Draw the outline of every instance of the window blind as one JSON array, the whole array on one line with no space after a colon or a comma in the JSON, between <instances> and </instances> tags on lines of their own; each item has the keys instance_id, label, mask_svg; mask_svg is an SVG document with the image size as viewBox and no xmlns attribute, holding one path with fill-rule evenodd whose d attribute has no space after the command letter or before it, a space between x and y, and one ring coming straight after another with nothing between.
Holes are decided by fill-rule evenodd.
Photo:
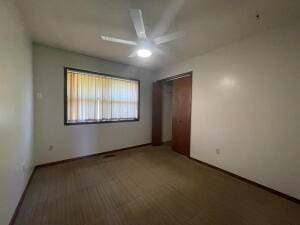
<instances>
[{"instance_id":1,"label":"window blind","mask_svg":"<svg viewBox=\"0 0 300 225\"><path fill-rule=\"evenodd\" d=\"M90 72L84 72L67 69L66 77L67 87L67 123L79 123L100 122L119 121L138 120L139 89L139 81L114 77L105 75L97 74Z\"/></svg>"}]
</instances>

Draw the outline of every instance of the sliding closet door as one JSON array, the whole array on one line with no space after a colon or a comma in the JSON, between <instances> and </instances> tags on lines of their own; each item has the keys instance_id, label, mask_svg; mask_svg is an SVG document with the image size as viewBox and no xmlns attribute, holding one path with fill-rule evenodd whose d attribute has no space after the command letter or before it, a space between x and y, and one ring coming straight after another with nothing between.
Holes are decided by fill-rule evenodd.
<instances>
[{"instance_id":1,"label":"sliding closet door","mask_svg":"<svg viewBox=\"0 0 300 225\"><path fill-rule=\"evenodd\" d=\"M152 145L157 146L162 144L162 83L160 82L155 82L153 83L152 94Z\"/></svg>"},{"instance_id":2,"label":"sliding closet door","mask_svg":"<svg viewBox=\"0 0 300 225\"><path fill-rule=\"evenodd\" d=\"M173 80L172 101L172 146L173 150L184 155L189 156L190 154L190 140L191 118L191 111L192 89L192 76L185 77Z\"/></svg>"}]
</instances>

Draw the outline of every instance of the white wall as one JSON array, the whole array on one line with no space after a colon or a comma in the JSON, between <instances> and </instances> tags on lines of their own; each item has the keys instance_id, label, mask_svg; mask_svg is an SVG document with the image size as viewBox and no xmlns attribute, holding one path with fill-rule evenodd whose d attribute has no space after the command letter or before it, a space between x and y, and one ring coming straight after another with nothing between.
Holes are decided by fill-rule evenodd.
<instances>
[{"instance_id":1,"label":"white wall","mask_svg":"<svg viewBox=\"0 0 300 225\"><path fill-rule=\"evenodd\" d=\"M35 164L41 164L71 158L138 145L151 142L151 94L152 82L155 78L152 72L134 67L116 63L61 50L40 45L34 44L33 50L34 60L34 87L35 93L40 92L44 98L40 99L35 98ZM80 125L64 126L64 68L65 66L115 75L140 79L141 90L140 113L140 121L136 122L129 122L98 124ZM53 145L53 151L48 150L50 145Z\"/></svg>"},{"instance_id":2,"label":"white wall","mask_svg":"<svg viewBox=\"0 0 300 225\"><path fill-rule=\"evenodd\" d=\"M0 225L7 225L12 216L30 175L32 171L32 163L33 154L32 150L33 114L32 85L32 59L31 44L21 19L19 13L11 1L7 0L0 0L0 27L1 31L0 36L0 178L1 182L0 187Z\"/></svg>"},{"instance_id":3,"label":"white wall","mask_svg":"<svg viewBox=\"0 0 300 225\"><path fill-rule=\"evenodd\" d=\"M296 24L272 30L259 34L173 66L160 71L159 79L193 70L191 154L192 157L211 164L300 199L300 85L300 26ZM221 150L221 154L216 154L217 147Z\"/></svg>"},{"instance_id":4,"label":"white wall","mask_svg":"<svg viewBox=\"0 0 300 225\"><path fill-rule=\"evenodd\" d=\"M172 140L172 86L169 84L164 84L163 87L163 91L162 95L163 99L162 104L162 140L163 142L167 142Z\"/></svg>"}]
</instances>

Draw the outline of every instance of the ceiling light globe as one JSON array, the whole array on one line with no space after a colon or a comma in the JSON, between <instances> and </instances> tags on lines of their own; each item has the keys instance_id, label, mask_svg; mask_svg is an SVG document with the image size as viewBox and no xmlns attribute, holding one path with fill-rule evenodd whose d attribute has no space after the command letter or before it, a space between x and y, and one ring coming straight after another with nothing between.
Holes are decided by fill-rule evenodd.
<instances>
[{"instance_id":1,"label":"ceiling light globe","mask_svg":"<svg viewBox=\"0 0 300 225\"><path fill-rule=\"evenodd\" d=\"M152 54L152 52L148 49L139 49L137 52L137 54L139 57L146 58L151 56Z\"/></svg>"}]
</instances>

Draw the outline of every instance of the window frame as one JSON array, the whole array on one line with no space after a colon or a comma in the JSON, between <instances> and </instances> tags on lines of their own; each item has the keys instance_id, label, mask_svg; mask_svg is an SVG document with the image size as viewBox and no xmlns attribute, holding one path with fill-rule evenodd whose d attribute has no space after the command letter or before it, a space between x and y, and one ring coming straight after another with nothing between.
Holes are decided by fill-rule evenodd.
<instances>
[{"instance_id":1,"label":"window frame","mask_svg":"<svg viewBox=\"0 0 300 225\"><path fill-rule=\"evenodd\" d=\"M130 78L119 76L103 73L92 71L85 70L69 67L64 67L64 124L65 126L76 125L96 124L111 123L131 122L136 122L140 120L140 80L138 79ZM67 74L68 70L72 70L72 71L90 74L103 76L121 79L124 80L128 80L137 81L138 85L138 105L137 118L135 119L114 120L108 120L88 122L80 122L72 123L68 122L68 107L67 88Z\"/></svg>"}]
</instances>

